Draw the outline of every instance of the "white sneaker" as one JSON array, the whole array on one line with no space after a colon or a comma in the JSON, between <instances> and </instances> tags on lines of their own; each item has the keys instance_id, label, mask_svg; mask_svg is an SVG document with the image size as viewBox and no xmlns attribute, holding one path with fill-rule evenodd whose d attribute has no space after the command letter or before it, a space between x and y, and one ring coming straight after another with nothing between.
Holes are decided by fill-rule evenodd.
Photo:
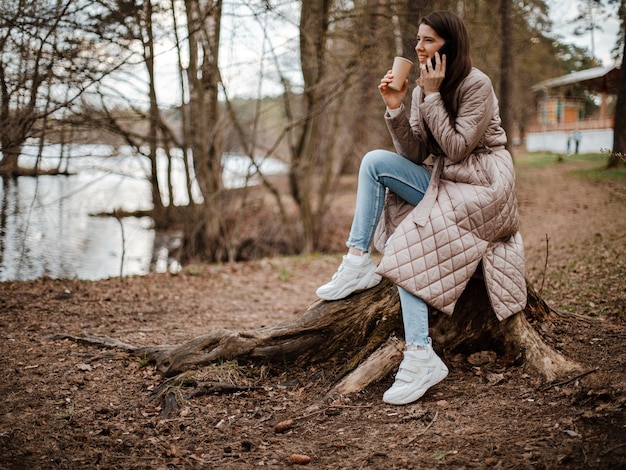
<instances>
[{"instance_id":1,"label":"white sneaker","mask_svg":"<svg viewBox=\"0 0 626 470\"><path fill-rule=\"evenodd\" d=\"M333 276L331 281L317 289L316 294L321 298L325 300L337 300L342 299L357 291L368 289L373 287L380 283L382 277L375 272L377 267L367 255L362 255L365 257L363 264L356 264L347 259L345 255L341 264L338 270Z\"/></svg>"},{"instance_id":2,"label":"white sneaker","mask_svg":"<svg viewBox=\"0 0 626 470\"><path fill-rule=\"evenodd\" d=\"M417 357L417 351L405 351L403 360L401 363L393 385L383 394L383 401L390 404L399 405L408 404L422 397L428 389L443 380L448 374L448 369L429 344L427 348L428 352L428 358L421 358Z\"/></svg>"}]
</instances>

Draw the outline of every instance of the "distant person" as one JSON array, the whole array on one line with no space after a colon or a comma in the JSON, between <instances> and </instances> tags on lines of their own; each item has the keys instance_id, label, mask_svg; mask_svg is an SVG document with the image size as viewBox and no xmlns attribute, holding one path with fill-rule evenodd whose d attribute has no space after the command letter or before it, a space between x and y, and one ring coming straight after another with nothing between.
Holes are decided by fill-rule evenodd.
<instances>
[{"instance_id":1,"label":"distant person","mask_svg":"<svg viewBox=\"0 0 626 470\"><path fill-rule=\"evenodd\" d=\"M582 136L581 132L577 130L577 131L574 132L573 137L575 145L575 154L579 154L579 148L582 137Z\"/></svg>"},{"instance_id":2,"label":"distant person","mask_svg":"<svg viewBox=\"0 0 626 470\"><path fill-rule=\"evenodd\" d=\"M571 145L573 137L571 132L568 132L567 137L567 155L571 155Z\"/></svg>"},{"instance_id":3,"label":"distant person","mask_svg":"<svg viewBox=\"0 0 626 470\"><path fill-rule=\"evenodd\" d=\"M433 350L428 325L429 305L447 314L452 314L455 304L479 265L496 315L503 319L523 310L526 296L523 244L520 236L513 161L505 146L507 139L501 124L497 100L490 79L472 65L467 29L461 19L451 12L439 11L424 17L419 26L416 49L421 74L413 91L410 118L405 112L403 103L408 87L407 79L399 91L389 87L394 75L390 69L377 86L386 106L385 119L397 152L374 150L364 155L359 172L355 214L347 243L348 251L332 280L315 291L324 300L342 299L357 291L374 287L381 281L381 275L389 278L398 286L407 347L393 386L383 394L383 402L398 405L412 403L448 375L448 368ZM370 258L369 252L372 242L383 255L378 268Z\"/></svg>"}]
</instances>

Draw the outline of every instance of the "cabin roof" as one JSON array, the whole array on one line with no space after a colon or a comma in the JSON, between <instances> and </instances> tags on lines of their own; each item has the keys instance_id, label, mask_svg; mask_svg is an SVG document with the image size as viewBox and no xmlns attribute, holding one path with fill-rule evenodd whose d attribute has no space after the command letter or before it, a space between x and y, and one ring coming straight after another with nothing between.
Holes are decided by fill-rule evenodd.
<instances>
[{"instance_id":1,"label":"cabin roof","mask_svg":"<svg viewBox=\"0 0 626 470\"><path fill-rule=\"evenodd\" d=\"M620 72L620 68L616 65L607 67L596 67L575 72L562 76L546 80L534 85L531 89L536 92L546 92L553 89L579 84L593 91L613 94L617 93Z\"/></svg>"}]
</instances>

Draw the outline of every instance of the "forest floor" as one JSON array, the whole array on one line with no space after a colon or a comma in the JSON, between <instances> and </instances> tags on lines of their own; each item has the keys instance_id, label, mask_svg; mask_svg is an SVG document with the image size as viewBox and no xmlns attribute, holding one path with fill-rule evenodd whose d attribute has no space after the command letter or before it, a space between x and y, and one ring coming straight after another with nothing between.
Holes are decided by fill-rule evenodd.
<instances>
[{"instance_id":1,"label":"forest floor","mask_svg":"<svg viewBox=\"0 0 626 470\"><path fill-rule=\"evenodd\" d=\"M626 178L598 179L589 176L602 162L572 157L558 164L554 158L522 155L517 158L519 202L527 257L527 278L553 310L577 315L536 326L548 343L581 365L585 374L548 383L527 374L523 368L495 362L473 367L464 357L444 357L451 374L415 404L398 407L384 404L380 397L393 380L393 374L356 395L332 402L321 399L333 382L333 368L323 364L303 370L287 363L279 367L239 365L229 360L196 372L205 379L256 386L248 391L186 398L181 388L179 413L163 418L161 404L147 401L154 390L166 379L149 363L124 352L50 338L58 333L106 335L134 345L177 344L217 328L250 329L291 320L316 299L315 289L332 275L341 259L343 238L337 240L337 253L292 257L277 257L242 263L186 266L178 275L161 274L95 281L41 279L37 281L0 283L0 469L162 469L205 468L210 469L293 468L292 453L310 457L309 469L457 469L480 468L515 469L626 469ZM342 237L347 234L352 206L344 203L335 215ZM350 201L355 191L352 178L343 185L338 200Z\"/></svg>"}]
</instances>

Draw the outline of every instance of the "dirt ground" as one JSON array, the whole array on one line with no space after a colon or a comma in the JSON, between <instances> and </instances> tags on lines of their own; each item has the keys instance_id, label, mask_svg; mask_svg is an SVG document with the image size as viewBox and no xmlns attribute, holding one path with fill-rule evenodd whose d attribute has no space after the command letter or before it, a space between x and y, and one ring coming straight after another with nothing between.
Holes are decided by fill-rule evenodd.
<instances>
[{"instance_id":1,"label":"dirt ground","mask_svg":"<svg viewBox=\"0 0 626 470\"><path fill-rule=\"evenodd\" d=\"M518 158L518 190L527 257L527 278L553 309L583 316L536 326L548 343L581 364L586 374L549 384L527 374L522 367L505 367L500 361L472 367L464 357L444 357L451 374L415 404L399 407L385 405L380 398L393 379L392 375L361 393L331 403L321 398L332 384L334 371L322 364L302 371L287 363L279 367L244 366L228 361L196 372L207 379L256 386L245 392L185 398L181 389L179 415L163 419L161 404L147 401L151 394L165 379L151 365L126 353L49 338L58 332L103 334L136 345L180 343L217 328L248 329L290 320L317 298L313 291L335 271L342 253L301 257L284 257L234 264L188 266L177 276L164 274L92 282L72 280L44 280L0 283L0 469L162 469L205 468L210 469L293 468L292 453L309 457L308 469L457 469L480 468L517 469L626 469L626 181L597 182L575 178L570 171L594 164L568 161L534 168ZM347 207L340 223L347 232L351 207ZM354 184L346 184L346 200L353 195Z\"/></svg>"}]
</instances>

